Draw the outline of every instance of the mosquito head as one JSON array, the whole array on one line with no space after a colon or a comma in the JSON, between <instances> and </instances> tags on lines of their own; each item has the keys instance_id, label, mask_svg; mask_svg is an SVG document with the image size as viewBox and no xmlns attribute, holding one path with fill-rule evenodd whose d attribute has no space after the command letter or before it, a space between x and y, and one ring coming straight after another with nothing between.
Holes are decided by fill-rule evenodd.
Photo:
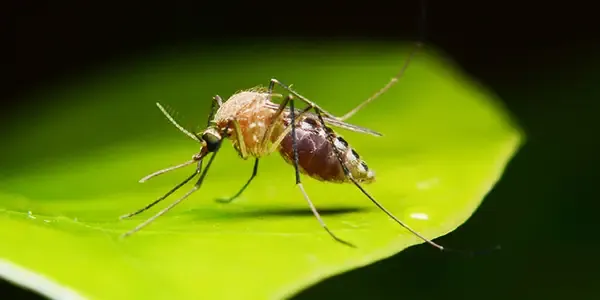
<instances>
[{"instance_id":1,"label":"mosquito head","mask_svg":"<svg viewBox=\"0 0 600 300\"><path fill-rule=\"evenodd\" d=\"M201 140L201 149L200 153L204 156L208 153L213 152L217 150L221 144L223 138L216 128L210 127L202 132L200 142Z\"/></svg>"}]
</instances>

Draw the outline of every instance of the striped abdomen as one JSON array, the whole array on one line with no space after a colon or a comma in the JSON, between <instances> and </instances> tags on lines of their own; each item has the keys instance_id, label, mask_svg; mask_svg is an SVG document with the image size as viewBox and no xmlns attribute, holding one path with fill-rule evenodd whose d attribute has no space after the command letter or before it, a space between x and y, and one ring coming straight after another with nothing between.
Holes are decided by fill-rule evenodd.
<instances>
[{"instance_id":1,"label":"striped abdomen","mask_svg":"<svg viewBox=\"0 0 600 300\"><path fill-rule=\"evenodd\" d=\"M336 155L337 151L340 155L343 162L354 178L359 182L368 183L373 181L375 177L374 171L369 170L367 165L342 137L336 134L328 128L323 128L318 120L306 117L303 121L296 125L295 132L298 151L298 158L300 171L305 174L318 180L338 183L349 182ZM282 141L279 148L279 152L287 162L293 165L293 159L292 136L291 131ZM327 131L332 135L334 143L332 146L327 137ZM286 126L290 123L286 117Z\"/></svg>"}]
</instances>

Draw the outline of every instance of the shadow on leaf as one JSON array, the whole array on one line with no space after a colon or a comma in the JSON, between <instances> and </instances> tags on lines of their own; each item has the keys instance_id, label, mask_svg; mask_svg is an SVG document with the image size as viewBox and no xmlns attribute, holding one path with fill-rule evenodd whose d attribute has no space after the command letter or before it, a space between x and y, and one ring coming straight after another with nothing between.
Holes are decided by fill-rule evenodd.
<instances>
[{"instance_id":1,"label":"shadow on leaf","mask_svg":"<svg viewBox=\"0 0 600 300\"><path fill-rule=\"evenodd\" d=\"M194 209L187 212L187 214L194 214L197 218L205 220L208 219L241 219L264 218L298 217L315 217L309 207L303 208L276 208L271 207L267 208L258 208L250 210L236 211L226 211L224 210L219 212L211 211L209 216L204 209ZM324 208L318 209L321 216L331 216L370 211L372 208L349 206L347 207Z\"/></svg>"}]
</instances>

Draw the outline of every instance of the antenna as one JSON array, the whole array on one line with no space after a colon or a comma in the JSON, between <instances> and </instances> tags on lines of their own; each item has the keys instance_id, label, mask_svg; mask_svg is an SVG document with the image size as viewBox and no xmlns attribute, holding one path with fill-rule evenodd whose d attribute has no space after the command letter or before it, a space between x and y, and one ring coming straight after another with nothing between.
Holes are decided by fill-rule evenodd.
<instances>
[{"instance_id":1,"label":"antenna","mask_svg":"<svg viewBox=\"0 0 600 300\"><path fill-rule=\"evenodd\" d=\"M192 133L187 130L177 123L171 115L163 108L161 104L157 102L156 104L158 107L171 123L182 132L187 135L191 138L199 142L201 141L199 137Z\"/></svg>"}]
</instances>

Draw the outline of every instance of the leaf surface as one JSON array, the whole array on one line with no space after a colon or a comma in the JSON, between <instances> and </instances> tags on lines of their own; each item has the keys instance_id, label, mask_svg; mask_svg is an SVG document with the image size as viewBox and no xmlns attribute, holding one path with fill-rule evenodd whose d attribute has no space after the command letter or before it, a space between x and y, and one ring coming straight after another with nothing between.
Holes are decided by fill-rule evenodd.
<instances>
[{"instance_id":1,"label":"leaf surface","mask_svg":"<svg viewBox=\"0 0 600 300\"><path fill-rule=\"evenodd\" d=\"M39 106L23 112L19 119L11 120L5 137L6 153L0 160L0 266L0 276L60 299L67 292L43 290L41 280L19 275L19 267L88 299L266 299L287 297L327 277L386 258L422 241L392 221L353 186L323 183L304 177L305 188L330 228L339 236L358 246L354 249L334 242L320 227L294 183L294 170L276 153L261 160L258 177L237 201L226 205L213 200L233 195L250 177L253 162L241 160L227 141L217 156L201 190L139 233L121 241L118 237L187 191L188 185L149 212L122 222L118 217L148 204L192 173L193 167L162 175L142 184L136 181L153 171L189 160L200 146L173 127L153 104L160 101L186 127L200 131L205 124L212 97L217 93L225 99L239 90L267 84L274 76L332 113L343 115L382 86L401 68L410 47L349 45L310 50L300 47L292 51L267 49L253 52L204 51L186 55L160 55L105 70L95 75L63 84L63 88L41 91L32 96ZM431 239L446 234L466 221L489 192L522 142L523 135L497 102L495 96L470 80L436 52L420 52L395 87L347 121L383 133L383 138L338 130L377 174L377 181L364 188L403 221Z\"/></svg>"}]
</instances>

